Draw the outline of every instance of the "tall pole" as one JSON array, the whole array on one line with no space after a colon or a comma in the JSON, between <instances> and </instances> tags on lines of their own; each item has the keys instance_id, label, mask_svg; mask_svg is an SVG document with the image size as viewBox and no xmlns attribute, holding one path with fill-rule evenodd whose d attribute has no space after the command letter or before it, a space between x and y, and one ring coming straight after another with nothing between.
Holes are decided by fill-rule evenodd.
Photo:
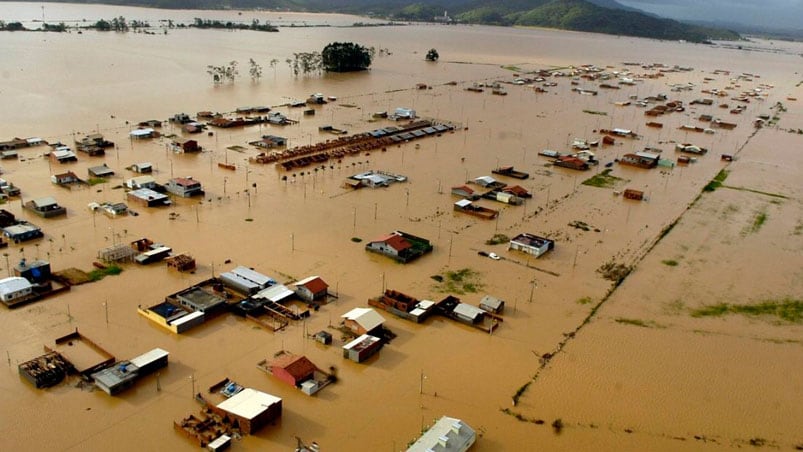
<instances>
[{"instance_id":1,"label":"tall pole","mask_svg":"<svg viewBox=\"0 0 803 452\"><path fill-rule=\"evenodd\" d=\"M104 302L103 304L105 312L105 319L107 325L109 323L108 312L108 302Z\"/></svg>"},{"instance_id":2,"label":"tall pole","mask_svg":"<svg viewBox=\"0 0 803 452\"><path fill-rule=\"evenodd\" d=\"M424 377L423 368L420 373L420 394L423 394L423 388L425 376Z\"/></svg>"}]
</instances>

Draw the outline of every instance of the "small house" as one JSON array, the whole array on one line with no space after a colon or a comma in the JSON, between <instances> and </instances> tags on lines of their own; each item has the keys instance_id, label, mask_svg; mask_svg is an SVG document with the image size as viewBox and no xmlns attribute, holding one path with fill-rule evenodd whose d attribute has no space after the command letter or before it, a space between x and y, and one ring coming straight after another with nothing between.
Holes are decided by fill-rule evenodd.
<instances>
[{"instance_id":1,"label":"small house","mask_svg":"<svg viewBox=\"0 0 803 452\"><path fill-rule=\"evenodd\" d=\"M17 303L31 296L33 292L33 287L30 281L22 277L15 276L13 277L4 278L0 280L0 301L8 305Z\"/></svg>"},{"instance_id":2,"label":"small house","mask_svg":"<svg viewBox=\"0 0 803 452\"><path fill-rule=\"evenodd\" d=\"M253 434L261 428L275 421L281 416L282 408L282 399L278 397L250 388L246 388L211 409L231 424L238 425L243 434Z\"/></svg>"},{"instance_id":3,"label":"small house","mask_svg":"<svg viewBox=\"0 0 803 452\"><path fill-rule=\"evenodd\" d=\"M71 171L67 171L67 172L59 174L53 175L51 177L51 182L58 185L68 185L82 182L75 173Z\"/></svg>"},{"instance_id":4,"label":"small house","mask_svg":"<svg viewBox=\"0 0 803 452\"><path fill-rule=\"evenodd\" d=\"M20 222L20 223L4 227L3 230L3 234L11 241L18 243L43 237L44 235L40 228L32 223Z\"/></svg>"},{"instance_id":5,"label":"small house","mask_svg":"<svg viewBox=\"0 0 803 452\"><path fill-rule=\"evenodd\" d=\"M154 190L157 186L156 179L152 176L147 175L145 176L140 176L132 178L125 181L125 186L130 189L149 189Z\"/></svg>"},{"instance_id":6,"label":"small house","mask_svg":"<svg viewBox=\"0 0 803 452\"><path fill-rule=\"evenodd\" d=\"M395 109L394 118L398 120L411 120L416 118L416 111L413 109L400 107Z\"/></svg>"},{"instance_id":7,"label":"small house","mask_svg":"<svg viewBox=\"0 0 803 452\"><path fill-rule=\"evenodd\" d=\"M282 354L269 364L271 374L280 380L294 387L299 388L303 382L313 379L317 367L308 359L304 356L300 356L291 354Z\"/></svg>"},{"instance_id":8,"label":"small house","mask_svg":"<svg viewBox=\"0 0 803 452\"><path fill-rule=\"evenodd\" d=\"M166 206L171 204L171 202L167 195L155 191L147 188L141 188L130 191L125 195L130 202L146 207L151 207Z\"/></svg>"},{"instance_id":9,"label":"small house","mask_svg":"<svg viewBox=\"0 0 803 452\"><path fill-rule=\"evenodd\" d=\"M343 357L358 363L366 360L378 352L381 348L383 344L380 338L367 334L363 334L350 342L343 346Z\"/></svg>"},{"instance_id":10,"label":"small house","mask_svg":"<svg viewBox=\"0 0 803 452\"><path fill-rule=\"evenodd\" d=\"M180 150L185 153L194 153L199 152L203 149L196 140L187 140L183 142L174 142L174 146Z\"/></svg>"},{"instance_id":11,"label":"small house","mask_svg":"<svg viewBox=\"0 0 803 452\"><path fill-rule=\"evenodd\" d=\"M356 334L365 334L370 333L381 328L385 321L385 319L373 309L369 308L355 308L340 317L344 319L344 325Z\"/></svg>"},{"instance_id":12,"label":"small house","mask_svg":"<svg viewBox=\"0 0 803 452\"><path fill-rule=\"evenodd\" d=\"M554 249L554 241L549 239L532 234L526 233L521 233L510 240L508 249L522 251L532 255L537 258L549 251Z\"/></svg>"},{"instance_id":13,"label":"small house","mask_svg":"<svg viewBox=\"0 0 803 452\"><path fill-rule=\"evenodd\" d=\"M137 128L139 129L132 130L129 134L130 138L135 139L148 139L158 137L159 133L152 128Z\"/></svg>"},{"instance_id":14,"label":"small house","mask_svg":"<svg viewBox=\"0 0 803 452\"><path fill-rule=\"evenodd\" d=\"M302 280L292 284L296 293L301 299L309 302L320 299L325 298L329 287L319 276L311 276Z\"/></svg>"},{"instance_id":15,"label":"small house","mask_svg":"<svg viewBox=\"0 0 803 452\"><path fill-rule=\"evenodd\" d=\"M204 194L204 192L201 183L189 177L180 177L171 179L166 183L165 187L167 191L181 197L191 197Z\"/></svg>"},{"instance_id":16,"label":"small house","mask_svg":"<svg viewBox=\"0 0 803 452\"><path fill-rule=\"evenodd\" d=\"M88 168L87 170L90 177L103 178L112 176L116 173L104 163L101 165Z\"/></svg>"},{"instance_id":17,"label":"small house","mask_svg":"<svg viewBox=\"0 0 803 452\"><path fill-rule=\"evenodd\" d=\"M473 445L476 439L476 434L474 430L464 422L459 419L443 416L406 450L409 452L450 451L457 451L464 452L470 449Z\"/></svg>"},{"instance_id":18,"label":"small house","mask_svg":"<svg viewBox=\"0 0 803 452\"><path fill-rule=\"evenodd\" d=\"M387 235L381 237L366 244L365 250L385 255L403 263L407 263L432 251L433 247L429 240L399 231L395 231Z\"/></svg>"},{"instance_id":19,"label":"small house","mask_svg":"<svg viewBox=\"0 0 803 452\"><path fill-rule=\"evenodd\" d=\"M489 295L485 295L481 300L479 305L480 309L490 313L496 314L500 314L504 311L505 302L502 300L495 297Z\"/></svg>"},{"instance_id":20,"label":"small house","mask_svg":"<svg viewBox=\"0 0 803 452\"><path fill-rule=\"evenodd\" d=\"M167 267L170 269L173 269L180 272L190 272L196 269L196 263L195 259L191 256L187 254L179 254L179 255L168 257L166 260Z\"/></svg>"},{"instance_id":21,"label":"small house","mask_svg":"<svg viewBox=\"0 0 803 452\"><path fill-rule=\"evenodd\" d=\"M55 198L49 196L47 197L34 199L25 203L24 207L40 216L44 218L50 218L67 214L67 209L58 204Z\"/></svg>"},{"instance_id":22,"label":"small house","mask_svg":"<svg viewBox=\"0 0 803 452\"><path fill-rule=\"evenodd\" d=\"M76 153L65 146L63 146L53 151L50 152L50 158L52 162L57 163L62 163L76 162L78 159Z\"/></svg>"},{"instance_id":23,"label":"small house","mask_svg":"<svg viewBox=\"0 0 803 452\"><path fill-rule=\"evenodd\" d=\"M637 152L635 153L629 153L624 155L619 159L619 163L621 164L648 169L657 167L660 155L647 152Z\"/></svg>"},{"instance_id":24,"label":"small house","mask_svg":"<svg viewBox=\"0 0 803 452\"><path fill-rule=\"evenodd\" d=\"M331 345L333 338L332 334L322 329L313 335L313 339L318 342L325 345Z\"/></svg>"},{"instance_id":25,"label":"small house","mask_svg":"<svg viewBox=\"0 0 803 452\"><path fill-rule=\"evenodd\" d=\"M472 199L476 197L475 191L469 187L465 185L458 186L452 187L451 192L452 195L461 196L459 197Z\"/></svg>"},{"instance_id":26,"label":"small house","mask_svg":"<svg viewBox=\"0 0 803 452\"><path fill-rule=\"evenodd\" d=\"M221 273L219 278L224 285L244 294L250 295L277 283L274 279L245 266L238 266L229 271Z\"/></svg>"},{"instance_id":27,"label":"small house","mask_svg":"<svg viewBox=\"0 0 803 452\"><path fill-rule=\"evenodd\" d=\"M129 169L134 172L143 174L147 173L151 173L153 169L152 164L149 162L143 162L141 163L136 163L132 165Z\"/></svg>"},{"instance_id":28,"label":"small house","mask_svg":"<svg viewBox=\"0 0 803 452\"><path fill-rule=\"evenodd\" d=\"M644 199L644 192L642 191L631 189L626 189L623 193L623 198L628 199L640 201Z\"/></svg>"}]
</instances>

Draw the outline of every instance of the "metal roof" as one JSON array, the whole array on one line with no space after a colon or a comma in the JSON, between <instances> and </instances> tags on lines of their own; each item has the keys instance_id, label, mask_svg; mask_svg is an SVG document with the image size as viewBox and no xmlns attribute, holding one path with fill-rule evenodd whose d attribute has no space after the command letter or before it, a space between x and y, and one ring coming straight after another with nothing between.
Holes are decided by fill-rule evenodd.
<instances>
[{"instance_id":1,"label":"metal roof","mask_svg":"<svg viewBox=\"0 0 803 452\"><path fill-rule=\"evenodd\" d=\"M258 298L267 299L274 302L277 302L294 295L294 292L284 285L282 284L277 284L262 290L253 296L253 298Z\"/></svg>"},{"instance_id":2,"label":"metal roof","mask_svg":"<svg viewBox=\"0 0 803 452\"><path fill-rule=\"evenodd\" d=\"M234 415L251 420L255 418L277 403L281 403L282 399L272 395L250 388L245 388L237 394L217 405L218 408Z\"/></svg>"},{"instance_id":3,"label":"metal roof","mask_svg":"<svg viewBox=\"0 0 803 452\"><path fill-rule=\"evenodd\" d=\"M32 287L31 283L25 278L21 277L8 277L0 280L0 296L15 292L26 289Z\"/></svg>"},{"instance_id":4,"label":"metal roof","mask_svg":"<svg viewBox=\"0 0 803 452\"><path fill-rule=\"evenodd\" d=\"M385 320L381 315L371 308L355 308L340 317L356 322L367 331L370 331L383 324Z\"/></svg>"},{"instance_id":5,"label":"metal roof","mask_svg":"<svg viewBox=\"0 0 803 452\"><path fill-rule=\"evenodd\" d=\"M255 271L247 267L243 266L239 266L229 271L232 273L242 278L246 279L255 283L263 287L271 283L275 283L275 280L265 275Z\"/></svg>"},{"instance_id":6,"label":"metal roof","mask_svg":"<svg viewBox=\"0 0 803 452\"><path fill-rule=\"evenodd\" d=\"M152 350L141 355L131 359L130 362L136 366L140 368L145 367L150 364L169 355L168 352L160 348L156 348Z\"/></svg>"}]
</instances>

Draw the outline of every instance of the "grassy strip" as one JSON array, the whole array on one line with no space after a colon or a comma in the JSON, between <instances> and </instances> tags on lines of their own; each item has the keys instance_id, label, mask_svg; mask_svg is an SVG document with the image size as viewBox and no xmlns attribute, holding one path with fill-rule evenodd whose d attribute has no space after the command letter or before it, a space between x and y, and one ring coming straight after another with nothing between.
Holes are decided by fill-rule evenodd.
<instances>
[{"instance_id":1,"label":"grassy strip","mask_svg":"<svg viewBox=\"0 0 803 452\"><path fill-rule=\"evenodd\" d=\"M678 265L678 261L670 259L668 260L662 260L661 262L665 265L672 267L674 267Z\"/></svg>"},{"instance_id":2,"label":"grassy strip","mask_svg":"<svg viewBox=\"0 0 803 452\"><path fill-rule=\"evenodd\" d=\"M601 111L589 110L583 109L585 110L581 110L585 113L595 115L607 116L607 112Z\"/></svg>"},{"instance_id":3,"label":"grassy strip","mask_svg":"<svg viewBox=\"0 0 803 452\"><path fill-rule=\"evenodd\" d=\"M723 183L726 179L730 171L723 169L715 176L713 180L708 183L703 189L703 191L712 192L718 188L722 186Z\"/></svg>"},{"instance_id":4,"label":"grassy strip","mask_svg":"<svg viewBox=\"0 0 803 452\"><path fill-rule=\"evenodd\" d=\"M725 185L720 184L721 187L733 190L744 191L763 195L778 198L785 199L789 199L789 197L781 194L765 192L744 187L740 187Z\"/></svg>"},{"instance_id":5,"label":"grassy strip","mask_svg":"<svg viewBox=\"0 0 803 452\"><path fill-rule=\"evenodd\" d=\"M618 317L615 321L622 324L641 327L646 328L665 328L653 321L637 319L624 318Z\"/></svg>"},{"instance_id":6,"label":"grassy strip","mask_svg":"<svg viewBox=\"0 0 803 452\"><path fill-rule=\"evenodd\" d=\"M606 169L601 172L582 182L583 185L591 186L601 188L612 188L619 182L625 180L615 176L610 175L611 169Z\"/></svg>"},{"instance_id":7,"label":"grassy strip","mask_svg":"<svg viewBox=\"0 0 803 452\"><path fill-rule=\"evenodd\" d=\"M705 306L701 308L693 310L690 314L694 317L719 317L728 314L738 314L755 317L762 316L774 316L789 323L803 323L803 300L788 298L780 300L767 300L756 304L744 305L738 305L723 303Z\"/></svg>"},{"instance_id":8,"label":"grassy strip","mask_svg":"<svg viewBox=\"0 0 803 452\"><path fill-rule=\"evenodd\" d=\"M120 266L112 264L102 269L95 269L89 272L88 274L91 281L98 281L102 279L106 276L112 275L116 275L120 274L123 270Z\"/></svg>"},{"instance_id":9,"label":"grassy strip","mask_svg":"<svg viewBox=\"0 0 803 452\"><path fill-rule=\"evenodd\" d=\"M753 223L751 227L751 232L754 233L758 232L767 219L767 214L764 212L759 212L754 219Z\"/></svg>"}]
</instances>

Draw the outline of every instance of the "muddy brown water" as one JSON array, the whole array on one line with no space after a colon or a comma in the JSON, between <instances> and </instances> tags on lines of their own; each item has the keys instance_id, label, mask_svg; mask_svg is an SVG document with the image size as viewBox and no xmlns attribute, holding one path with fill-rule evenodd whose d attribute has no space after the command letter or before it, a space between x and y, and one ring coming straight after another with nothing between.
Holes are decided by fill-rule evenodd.
<instances>
[{"instance_id":1,"label":"muddy brown water","mask_svg":"<svg viewBox=\"0 0 803 452\"><path fill-rule=\"evenodd\" d=\"M461 418L482 433L475 450L672 450L741 445L756 437L785 449L800 443L801 387L795 376L803 364L800 327L763 319L690 317L687 309L717 300L741 302L801 294L799 136L771 128L758 132L731 166L728 184L786 196L775 198L740 190L717 190L686 209L723 165L718 154L735 153L753 132L752 119L780 100L788 107L778 127L802 128L800 99L799 44L757 42L755 51L544 30L414 25L372 28L285 28L274 34L171 29L167 35L2 33L0 39L2 90L0 138L37 136L66 143L97 130L118 145L103 157L80 156L77 164L49 164L46 146L21 150L19 161L0 161L4 178L20 186L23 200L52 195L69 210L66 218L42 220L21 209L18 199L2 207L43 227L46 238L4 249L12 266L22 257L49 259L54 269L76 267L89 270L99 248L148 237L194 256L200 266L194 274L169 273L163 265L127 266L122 274L16 310L0 310L0 342L10 364L0 377L0 446L17 450L190 449L195 446L172 430L172 422L200 410L190 395L226 377L284 398L282 421L234 444L234 449L291 449L297 435L328 450L400 450L441 414ZM307 320L274 334L227 315L176 337L140 317L135 309L239 264L250 266L281 281L320 274L340 296ZM444 296L430 276L465 267L478 272L479 291L458 296L475 305L485 292L508 301L503 325L492 336L441 318L417 325L384 315L397 338L365 365L342 359L339 336L330 348L305 339L387 287L436 301ZM170 364L158 377L149 376L118 397L77 388L75 379L42 392L20 380L15 366L76 327L121 360L158 346L170 351ZM463 126L458 131L333 162L317 172L283 172L273 166L247 163L258 151L246 143L268 133L288 137L292 146L334 138L317 130L323 124L360 132L393 124L371 114L401 106ZM199 140L205 151L197 155L174 154L167 139L130 141L131 124L180 112L229 111L244 105L278 105L314 92L338 97L309 117L280 106L299 125L249 127L187 137L167 123L161 133ZM513 80L510 64L526 70L591 63L623 70L626 60L695 67L609 91L582 80L578 86L599 90L598 97L575 94L567 77L540 95L527 86L504 85L508 96L463 91L474 81ZM125 166L150 160L160 183L173 176L192 176L203 183L207 196L163 209L133 208L140 214L112 220L86 209L89 202L124 201L124 190L114 188L132 175ZM529 180L502 179L534 191L534 198L517 208L481 200L482 205L502 210L498 221L484 221L453 212L450 187L485 174L499 164L530 172ZM333 40L350 40L392 51L390 56L378 56L369 72L293 78L284 60L295 51L318 50ZM738 116L714 106L697 106L659 118L664 129L646 128L642 109L612 103L664 92L689 104L705 88L748 90L762 83L775 85ZM341 380L310 398L261 373L255 364L283 349L306 355L321 368L336 366ZM611 190L580 184L622 154L655 145L674 161L672 140L695 143L712 150L690 166L651 170L614 166L612 174L623 179ZM194 17L290 20L288 13L184 12L82 5L46 5L47 20L112 17L189 20ZM547 166L540 149L566 151L572 138L596 138L595 129L631 128L644 138L596 150L603 165L583 173ZM539 359L579 326L612 285L595 271L605 262L638 263L636 270L550 363L513 408L512 395L539 370ZM364 242L398 229L431 239L435 252L403 266L363 250ZM496 232L513 236L522 231L556 238L556 250L537 260L483 243ZM88 168L105 162L118 173L107 183L72 191L52 186L49 176L69 169L84 177ZM408 183L349 192L342 188L343 178L371 168L408 175ZM705 112L739 124L735 130L706 135L676 130ZM204 68L238 59L242 76L233 84L212 85ZM298 22L347 24L363 19L335 15L292 15ZM6 19L39 19L39 6L10 3ZM613 194L627 187L645 191L649 202L629 202ZM265 69L259 83L248 80L246 62L253 56ZM641 261L662 229L682 214L682 221ZM745 232L760 210L769 218L758 232ZM437 47L442 60L433 64L422 61L428 48ZM546 425L522 422L500 411L505 408ZM669 83L695 83L692 91L671 92ZM600 230L588 232L566 226L577 219ZM478 250L494 251L505 259L497 262L477 255ZM567 425L559 436L548 425L558 417ZM758 73L761 78L730 82L740 72ZM640 319L647 328L616 321ZM415 83L434 85L432 90L415 90ZM218 162L236 165L234 171L218 168ZM661 263L668 259L680 261L676 268ZM637 74L656 71L627 66Z\"/></svg>"}]
</instances>

